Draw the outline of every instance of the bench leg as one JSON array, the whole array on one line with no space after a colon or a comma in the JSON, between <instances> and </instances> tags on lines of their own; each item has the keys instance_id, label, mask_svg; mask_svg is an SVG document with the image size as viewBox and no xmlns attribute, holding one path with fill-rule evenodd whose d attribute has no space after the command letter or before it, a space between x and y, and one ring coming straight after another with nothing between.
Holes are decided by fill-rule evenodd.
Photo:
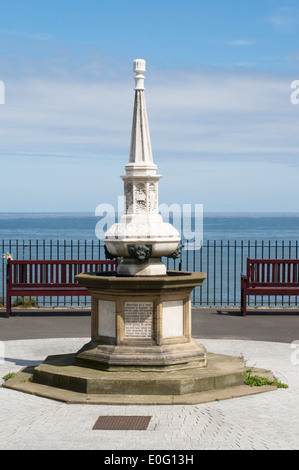
<instances>
[{"instance_id":1,"label":"bench leg","mask_svg":"<svg viewBox=\"0 0 299 470\"><path fill-rule=\"evenodd\" d=\"M241 311L243 315L243 316L247 316L247 307L246 302L247 298L246 295L246 291L243 287L241 294Z\"/></svg>"},{"instance_id":2,"label":"bench leg","mask_svg":"<svg viewBox=\"0 0 299 470\"><path fill-rule=\"evenodd\" d=\"M242 280L241 282L241 306L240 304L241 310L241 314L243 311L243 291Z\"/></svg>"},{"instance_id":3,"label":"bench leg","mask_svg":"<svg viewBox=\"0 0 299 470\"><path fill-rule=\"evenodd\" d=\"M241 312L243 316L247 316L246 301L247 300L246 295L245 283L246 283L245 279L242 278L241 281Z\"/></svg>"},{"instance_id":4,"label":"bench leg","mask_svg":"<svg viewBox=\"0 0 299 470\"><path fill-rule=\"evenodd\" d=\"M8 294L6 301L6 318L9 318L11 313L11 298Z\"/></svg>"},{"instance_id":5,"label":"bench leg","mask_svg":"<svg viewBox=\"0 0 299 470\"><path fill-rule=\"evenodd\" d=\"M242 311L244 317L247 316L246 299L246 295L244 296L245 298L243 306Z\"/></svg>"}]
</instances>

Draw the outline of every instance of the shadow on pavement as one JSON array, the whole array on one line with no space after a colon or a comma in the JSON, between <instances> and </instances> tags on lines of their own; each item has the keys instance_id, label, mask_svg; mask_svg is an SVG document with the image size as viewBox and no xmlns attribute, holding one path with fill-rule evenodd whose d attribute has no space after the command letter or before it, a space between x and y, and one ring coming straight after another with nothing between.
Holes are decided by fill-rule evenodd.
<instances>
[{"instance_id":1,"label":"shadow on pavement","mask_svg":"<svg viewBox=\"0 0 299 470\"><path fill-rule=\"evenodd\" d=\"M297 309L284 309L274 310L270 308L265 309L261 308L255 309L248 309L247 307L247 316L299 316L299 308ZM243 316L240 310L238 310L218 309L214 311L210 311L211 315L215 314L220 315L234 316L237 317Z\"/></svg>"},{"instance_id":2,"label":"shadow on pavement","mask_svg":"<svg viewBox=\"0 0 299 470\"><path fill-rule=\"evenodd\" d=\"M39 309L40 308L32 309L24 309L16 308L12 310L10 318L17 317L57 317L66 316L70 317L85 316L90 316L91 314L90 309L70 309L66 308L62 309L57 308ZM0 312L0 318L6 318L6 312L2 309Z\"/></svg>"}]
</instances>

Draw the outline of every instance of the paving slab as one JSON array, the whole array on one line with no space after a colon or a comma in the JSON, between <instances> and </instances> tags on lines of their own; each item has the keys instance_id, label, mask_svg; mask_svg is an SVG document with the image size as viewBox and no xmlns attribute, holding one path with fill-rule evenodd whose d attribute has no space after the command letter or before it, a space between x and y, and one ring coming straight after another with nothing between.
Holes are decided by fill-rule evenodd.
<instances>
[{"instance_id":1,"label":"paving slab","mask_svg":"<svg viewBox=\"0 0 299 470\"><path fill-rule=\"evenodd\" d=\"M177 450L187 451L210 450L299 450L299 369L296 351L291 344L259 341L234 340L230 339L225 340L198 338L211 353L243 356L248 366L270 369L278 379L288 384L289 388L257 394L198 404L146 405L142 404L128 405L96 405L88 406L80 404L72 405L0 387L1 414L0 421L0 449L40 449L49 450L64 449L119 451L153 450L155 452ZM23 366L38 364L50 354L70 353L79 349L87 338L52 338L44 339L4 341L5 358L0 365L0 373L1 377L6 373L20 370ZM92 429L100 416L137 416L151 416L148 428L142 431L100 430Z\"/></svg>"}]
</instances>

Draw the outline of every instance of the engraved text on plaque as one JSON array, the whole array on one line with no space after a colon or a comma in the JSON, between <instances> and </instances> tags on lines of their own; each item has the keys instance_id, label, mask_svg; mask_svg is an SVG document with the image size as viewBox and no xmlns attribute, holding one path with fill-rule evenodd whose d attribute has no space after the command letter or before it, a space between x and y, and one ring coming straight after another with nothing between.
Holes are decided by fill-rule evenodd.
<instances>
[{"instance_id":1,"label":"engraved text on plaque","mask_svg":"<svg viewBox=\"0 0 299 470\"><path fill-rule=\"evenodd\" d=\"M152 338L153 334L153 302L125 302L125 307L124 311L125 315L125 338Z\"/></svg>"}]
</instances>

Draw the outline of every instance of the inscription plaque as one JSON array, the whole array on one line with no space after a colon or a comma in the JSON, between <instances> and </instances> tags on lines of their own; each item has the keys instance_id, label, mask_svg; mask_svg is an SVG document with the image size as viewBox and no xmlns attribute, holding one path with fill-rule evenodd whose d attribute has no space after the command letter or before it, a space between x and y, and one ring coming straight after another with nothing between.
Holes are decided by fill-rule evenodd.
<instances>
[{"instance_id":1,"label":"inscription plaque","mask_svg":"<svg viewBox=\"0 0 299 470\"><path fill-rule=\"evenodd\" d=\"M125 321L125 338L152 338L153 334L153 302L126 302L124 307Z\"/></svg>"}]
</instances>

